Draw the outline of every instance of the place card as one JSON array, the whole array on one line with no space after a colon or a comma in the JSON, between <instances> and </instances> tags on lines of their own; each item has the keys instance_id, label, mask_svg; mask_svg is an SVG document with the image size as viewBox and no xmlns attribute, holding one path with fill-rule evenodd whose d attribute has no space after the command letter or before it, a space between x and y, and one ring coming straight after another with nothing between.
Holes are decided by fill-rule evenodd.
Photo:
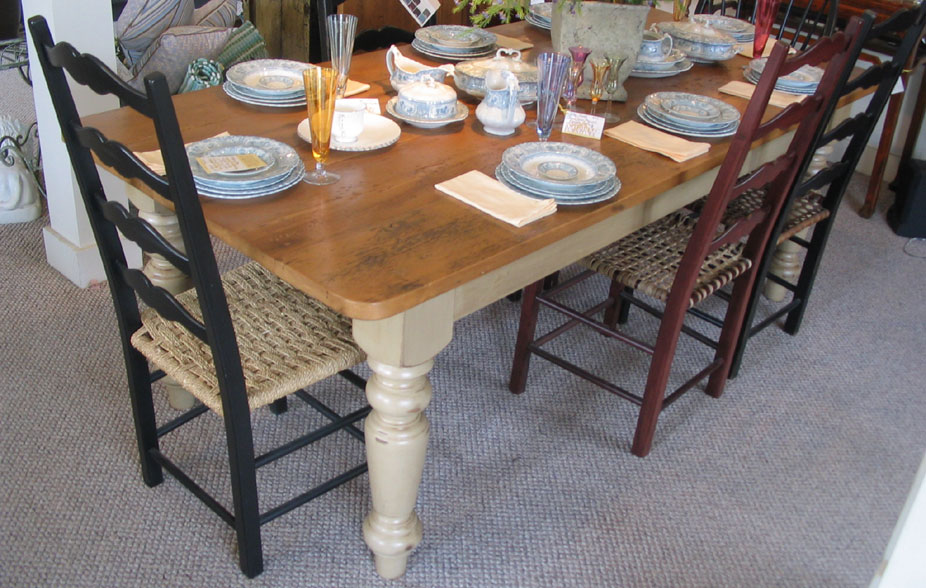
<instances>
[{"instance_id":1,"label":"place card","mask_svg":"<svg viewBox=\"0 0 926 588\"><path fill-rule=\"evenodd\" d=\"M562 132L582 137L600 140L606 120L602 117L579 113L572 111L567 111L563 123Z\"/></svg>"},{"instance_id":2,"label":"place card","mask_svg":"<svg viewBox=\"0 0 926 588\"><path fill-rule=\"evenodd\" d=\"M266 167L267 164L258 154L249 153L224 156L197 157L196 160L206 173L210 174L234 172L246 171Z\"/></svg>"}]
</instances>

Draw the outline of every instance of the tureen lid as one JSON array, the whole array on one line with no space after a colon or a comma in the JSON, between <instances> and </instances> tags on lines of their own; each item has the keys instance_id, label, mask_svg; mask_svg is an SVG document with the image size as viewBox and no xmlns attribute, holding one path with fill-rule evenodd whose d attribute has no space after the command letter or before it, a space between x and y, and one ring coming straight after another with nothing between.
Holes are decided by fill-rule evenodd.
<instances>
[{"instance_id":1,"label":"tureen lid","mask_svg":"<svg viewBox=\"0 0 926 588\"><path fill-rule=\"evenodd\" d=\"M520 51L503 48L497 51L495 56L491 58L476 59L464 61L456 65L456 71L477 78L484 78L487 72L491 70L510 71L522 82L527 81L537 81L537 66L522 61Z\"/></svg>"},{"instance_id":2,"label":"tureen lid","mask_svg":"<svg viewBox=\"0 0 926 588\"><path fill-rule=\"evenodd\" d=\"M456 100L456 93L454 89L447 85L434 81L430 76L425 76L421 81L413 82L403 87L399 91L399 95L400 99L418 102L447 102Z\"/></svg>"},{"instance_id":3,"label":"tureen lid","mask_svg":"<svg viewBox=\"0 0 926 588\"><path fill-rule=\"evenodd\" d=\"M655 27L662 32L668 33L673 37L696 43L714 46L719 45L727 45L732 46L736 44L736 40L731 36L714 28L695 22L687 21L689 22L664 22L656 23Z\"/></svg>"}]
</instances>

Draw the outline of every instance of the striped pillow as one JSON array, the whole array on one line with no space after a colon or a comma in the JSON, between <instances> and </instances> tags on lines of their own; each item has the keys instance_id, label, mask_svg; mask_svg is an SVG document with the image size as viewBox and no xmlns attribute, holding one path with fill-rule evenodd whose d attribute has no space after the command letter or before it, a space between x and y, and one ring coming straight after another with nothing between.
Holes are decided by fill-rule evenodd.
<instances>
[{"instance_id":1,"label":"striped pillow","mask_svg":"<svg viewBox=\"0 0 926 588\"><path fill-rule=\"evenodd\" d=\"M131 86L144 92L143 82L144 76L157 70L165 75L171 92L176 94L184 78L188 65L197 58L214 59L225 45L232 29L214 27L183 26L170 29L161 35L158 39L138 61L132 71L132 77L126 81Z\"/></svg>"},{"instance_id":2,"label":"striped pillow","mask_svg":"<svg viewBox=\"0 0 926 588\"><path fill-rule=\"evenodd\" d=\"M164 31L171 27L190 24L193 16L194 4L193 0L129 0L115 24L115 36L123 48L130 64L134 64Z\"/></svg>"},{"instance_id":3,"label":"striped pillow","mask_svg":"<svg viewBox=\"0 0 926 588\"><path fill-rule=\"evenodd\" d=\"M211 0L201 7L193 10L192 25L209 26L229 28L234 26L237 18L239 0Z\"/></svg>"}]
</instances>

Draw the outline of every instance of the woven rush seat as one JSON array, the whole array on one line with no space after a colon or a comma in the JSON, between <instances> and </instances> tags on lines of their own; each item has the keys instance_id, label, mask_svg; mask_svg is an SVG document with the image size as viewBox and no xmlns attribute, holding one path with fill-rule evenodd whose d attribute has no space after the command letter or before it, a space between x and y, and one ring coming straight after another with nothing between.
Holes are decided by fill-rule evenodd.
<instances>
[{"instance_id":1,"label":"woven rush seat","mask_svg":"<svg viewBox=\"0 0 926 588\"><path fill-rule=\"evenodd\" d=\"M250 410L255 409L360 363L366 358L351 337L351 321L277 278L259 264L252 262L224 274L222 280L238 342ZM176 322L166 320L150 308L142 312L143 327L134 333L131 340L133 346L210 409L222 415L222 406L210 347ZM202 320L195 289L176 296L198 319Z\"/></svg>"},{"instance_id":2,"label":"woven rush seat","mask_svg":"<svg viewBox=\"0 0 926 588\"><path fill-rule=\"evenodd\" d=\"M797 197L792 205L787 222L777 240L777 244L781 244L803 230L820 222L830 216L830 211L822 206L822 194L815 192L810 192ZM729 204L722 220L723 225L731 225L737 220L749 215L761 206L765 197L765 190L747 190ZM706 201L704 197L689 205L691 211L700 211Z\"/></svg>"},{"instance_id":3,"label":"woven rush seat","mask_svg":"<svg viewBox=\"0 0 926 588\"><path fill-rule=\"evenodd\" d=\"M683 213L673 213L633 233L611 245L581 260L583 265L628 287L663 301L667 299L684 253L696 224L696 219ZM743 245L736 243L720 247L705 259L689 299L688 308L693 307L747 271L751 266L750 260L741 256Z\"/></svg>"}]
</instances>

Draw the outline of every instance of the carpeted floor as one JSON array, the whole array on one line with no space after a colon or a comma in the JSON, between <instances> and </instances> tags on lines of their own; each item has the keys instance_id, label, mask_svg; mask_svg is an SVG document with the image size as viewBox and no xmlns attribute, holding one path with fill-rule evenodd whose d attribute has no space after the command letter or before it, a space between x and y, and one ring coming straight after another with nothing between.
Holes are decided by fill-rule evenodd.
<instances>
[{"instance_id":1,"label":"carpeted floor","mask_svg":"<svg viewBox=\"0 0 926 588\"><path fill-rule=\"evenodd\" d=\"M108 292L103 286L80 291L45 264L40 222L0 227L0 338L5 367L0 373L0 537L0 586L17 586L536 587L597 586L658 587L866 587L880 561L926 445L926 406L922 399L926 342L926 260L904 254L906 240L891 233L881 214L866 222L854 214L864 184L857 180L838 219L802 331L796 338L771 328L751 342L743 372L717 401L693 390L662 415L652 455L642 460L629 454L634 408L535 358L526 395L514 398L505 389L518 308L503 300L459 322L452 345L439 355L433 374L432 435L417 509L425 525L425 539L411 557L408 575L391 583L377 578L359 529L370 498L365 476L264 527L266 572L250 582L237 572L234 534L172 479L152 490L140 481L122 365ZM206 485L223 493L222 438L216 418L209 418L196 433L171 442L170 449L191 465L214 458L203 470ZM596 336L569 341L573 353L614 372L640 376L645 366L631 351L605 348ZM262 480L262 489L275 498L315 472L309 455L274 468L285 481ZM254 416L260 443L269 442L263 431L282 429L281 436L301 429L305 412L297 410L278 418L263 410ZM320 390L328 401L348 407L364 402L347 384L331 383ZM339 463L362 458L362 447L345 436L328 447ZM681 346L680 368L705 354L694 345ZM232 266L242 258L222 246L223 265ZM630 322L644 329L645 319L636 312Z\"/></svg>"}]
</instances>

